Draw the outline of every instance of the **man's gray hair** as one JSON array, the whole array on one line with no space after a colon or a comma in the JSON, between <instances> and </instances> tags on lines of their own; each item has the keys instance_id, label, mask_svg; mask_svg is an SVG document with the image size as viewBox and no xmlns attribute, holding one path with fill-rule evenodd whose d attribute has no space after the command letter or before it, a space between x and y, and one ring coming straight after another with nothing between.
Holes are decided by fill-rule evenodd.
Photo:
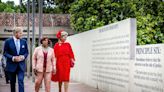
<instances>
[{"instance_id":1,"label":"man's gray hair","mask_svg":"<svg viewBox=\"0 0 164 92\"><path fill-rule=\"evenodd\" d=\"M13 33L14 34L15 34L19 32L23 32L23 30L21 28L18 27L14 28Z\"/></svg>"}]
</instances>

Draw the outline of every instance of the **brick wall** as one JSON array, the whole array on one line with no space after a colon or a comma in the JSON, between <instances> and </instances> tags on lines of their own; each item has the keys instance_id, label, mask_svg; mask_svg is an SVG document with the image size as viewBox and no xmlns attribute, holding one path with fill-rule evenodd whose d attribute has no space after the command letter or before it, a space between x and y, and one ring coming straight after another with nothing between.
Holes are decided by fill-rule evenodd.
<instances>
[{"instance_id":1,"label":"brick wall","mask_svg":"<svg viewBox=\"0 0 164 92\"><path fill-rule=\"evenodd\" d=\"M15 26L19 27L23 27L27 26L27 13L15 13L17 14L11 13L0 13L0 26L8 26L12 27ZM70 15L68 14L43 14L43 27L47 27L60 26L65 26L69 27L70 25ZM38 26L39 24L39 14L34 15L36 16L35 19L35 25ZM30 25L32 25L32 14L30 14Z\"/></svg>"}]
</instances>

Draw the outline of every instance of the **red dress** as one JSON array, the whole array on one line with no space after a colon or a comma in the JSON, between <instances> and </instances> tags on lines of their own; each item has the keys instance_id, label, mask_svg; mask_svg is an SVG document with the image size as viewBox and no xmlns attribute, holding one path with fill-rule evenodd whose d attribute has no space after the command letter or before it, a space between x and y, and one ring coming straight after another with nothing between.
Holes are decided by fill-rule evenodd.
<instances>
[{"instance_id":1,"label":"red dress","mask_svg":"<svg viewBox=\"0 0 164 92\"><path fill-rule=\"evenodd\" d=\"M47 62L47 52L43 52L44 58L44 62L43 67L45 73Z\"/></svg>"},{"instance_id":2,"label":"red dress","mask_svg":"<svg viewBox=\"0 0 164 92\"><path fill-rule=\"evenodd\" d=\"M53 81L63 82L64 81L68 82L70 78L70 71L71 59L74 59L74 55L70 44L65 42L66 43L60 43L60 46L59 43L56 43L54 46L54 51L57 62L56 60L56 74L51 76L53 77L51 78L52 80Z\"/></svg>"}]
</instances>

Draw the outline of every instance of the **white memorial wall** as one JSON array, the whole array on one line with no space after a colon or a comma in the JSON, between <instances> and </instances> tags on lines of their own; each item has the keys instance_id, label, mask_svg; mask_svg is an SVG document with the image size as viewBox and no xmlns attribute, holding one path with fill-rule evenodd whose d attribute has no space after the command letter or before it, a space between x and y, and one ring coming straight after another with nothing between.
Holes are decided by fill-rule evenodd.
<instances>
[{"instance_id":1,"label":"white memorial wall","mask_svg":"<svg viewBox=\"0 0 164 92\"><path fill-rule=\"evenodd\" d=\"M133 83L132 89L131 87L132 91L130 92L164 92L164 44L154 44L150 45L137 46L136 49L136 59L134 63L133 61L133 65L132 70L133 68L132 75L133 77L131 81Z\"/></svg>"},{"instance_id":2,"label":"white memorial wall","mask_svg":"<svg viewBox=\"0 0 164 92\"><path fill-rule=\"evenodd\" d=\"M147 56L152 57L152 56L157 57L156 55L158 55L158 57L162 57L162 52L159 54L152 54L149 56L150 54L142 54L144 53L142 49L142 48L146 48L142 46L136 46L136 20L131 18L115 23L96 29L85 32L68 37L68 42L70 42L73 49L75 55L76 61L75 67L72 69L71 73L71 77L72 79L89 85L107 92L163 92L163 84L162 76L163 78L162 68L164 72L164 70L162 67L162 58L160 66L156 61L157 64L152 63L154 67L160 67L160 69L156 69L152 68L150 69L146 67L142 66L141 60L145 57L145 60ZM152 83L149 85L143 84L143 77L148 77L150 73L150 75L153 73L155 74L150 77L149 78L153 80L153 76L154 77L158 75L160 83L153 84L156 82L144 79L145 83ZM152 70L156 71L159 70L161 71L157 73L147 71ZM141 73L148 73L146 76ZM160 46L160 51L162 50L162 46ZM156 86L151 86L151 84L155 85ZM147 70L144 72L143 71L143 70ZM149 47L148 45L147 48ZM142 57L141 59L139 58Z\"/></svg>"}]
</instances>

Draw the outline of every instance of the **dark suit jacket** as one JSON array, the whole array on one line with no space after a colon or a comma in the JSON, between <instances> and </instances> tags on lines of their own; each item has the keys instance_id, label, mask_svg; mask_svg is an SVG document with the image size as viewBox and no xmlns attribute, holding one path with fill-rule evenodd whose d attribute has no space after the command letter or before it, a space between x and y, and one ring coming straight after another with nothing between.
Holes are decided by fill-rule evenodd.
<instances>
[{"instance_id":1,"label":"dark suit jacket","mask_svg":"<svg viewBox=\"0 0 164 92\"><path fill-rule=\"evenodd\" d=\"M6 71L13 72L15 72L18 66L22 71L25 71L25 60L27 58L28 54L28 47L26 41L27 40L21 39L20 40L20 50L19 54L17 54L17 52L15 44L13 37L11 38L10 38L5 41L4 48L4 56L6 57L7 61ZM12 60L13 56L19 56L19 55L23 55L25 58L25 59L21 61L19 62L13 62Z\"/></svg>"}]
</instances>

